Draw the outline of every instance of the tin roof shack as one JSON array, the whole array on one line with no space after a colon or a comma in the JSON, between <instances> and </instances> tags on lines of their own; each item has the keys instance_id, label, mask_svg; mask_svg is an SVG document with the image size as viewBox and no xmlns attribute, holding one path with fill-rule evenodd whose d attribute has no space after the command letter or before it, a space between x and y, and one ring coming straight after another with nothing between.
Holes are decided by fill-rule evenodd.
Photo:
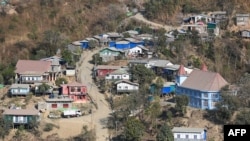
<instances>
[{"instance_id":1,"label":"tin roof shack","mask_svg":"<svg viewBox=\"0 0 250 141\"><path fill-rule=\"evenodd\" d=\"M245 26L249 25L249 17L250 15L248 14L236 14L236 25L239 26Z\"/></svg>"},{"instance_id":2,"label":"tin roof shack","mask_svg":"<svg viewBox=\"0 0 250 141\"><path fill-rule=\"evenodd\" d=\"M172 130L172 131L174 135L174 141L206 141L207 139L207 131L203 128L197 128L181 127L174 127Z\"/></svg>"},{"instance_id":3,"label":"tin roof shack","mask_svg":"<svg viewBox=\"0 0 250 141\"><path fill-rule=\"evenodd\" d=\"M9 123L14 127L18 126L23 125L28 128L32 128L31 126L35 123L39 122L40 120L40 114L38 110L32 109L6 109L3 114L3 117L6 123Z\"/></svg>"}]
</instances>

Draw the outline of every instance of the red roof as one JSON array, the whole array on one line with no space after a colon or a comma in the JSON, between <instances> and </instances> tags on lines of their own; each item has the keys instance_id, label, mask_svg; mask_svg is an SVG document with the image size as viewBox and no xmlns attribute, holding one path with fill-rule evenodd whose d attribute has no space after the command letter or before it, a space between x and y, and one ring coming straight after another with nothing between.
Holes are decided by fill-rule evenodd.
<instances>
[{"instance_id":1,"label":"red roof","mask_svg":"<svg viewBox=\"0 0 250 141\"><path fill-rule=\"evenodd\" d=\"M203 62L201 69L203 71L207 71L207 67Z\"/></svg>"},{"instance_id":2,"label":"red roof","mask_svg":"<svg viewBox=\"0 0 250 141\"><path fill-rule=\"evenodd\" d=\"M180 65L179 69L177 74L180 75L186 75L187 74L183 65Z\"/></svg>"},{"instance_id":3,"label":"red roof","mask_svg":"<svg viewBox=\"0 0 250 141\"><path fill-rule=\"evenodd\" d=\"M15 72L21 74L42 74L46 72L49 72L50 70L51 62L47 61L35 60L18 60L17 65L16 63L16 68Z\"/></svg>"},{"instance_id":4,"label":"red roof","mask_svg":"<svg viewBox=\"0 0 250 141\"><path fill-rule=\"evenodd\" d=\"M218 73L206 71L197 70L193 70L187 79L182 83L180 87L183 87L195 90L206 91L216 91L214 92L220 91L221 88L228 84L228 82Z\"/></svg>"}]
</instances>

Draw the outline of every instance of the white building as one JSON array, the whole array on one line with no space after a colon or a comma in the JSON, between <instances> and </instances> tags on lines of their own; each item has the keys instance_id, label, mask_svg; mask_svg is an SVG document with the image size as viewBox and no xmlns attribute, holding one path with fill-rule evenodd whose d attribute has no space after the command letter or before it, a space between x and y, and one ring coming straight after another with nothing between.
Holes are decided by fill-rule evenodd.
<instances>
[{"instance_id":1,"label":"white building","mask_svg":"<svg viewBox=\"0 0 250 141\"><path fill-rule=\"evenodd\" d=\"M138 83L134 83L126 80L122 80L115 82L117 91L117 93L126 92L131 92L138 91L139 89L139 85Z\"/></svg>"},{"instance_id":2,"label":"white building","mask_svg":"<svg viewBox=\"0 0 250 141\"><path fill-rule=\"evenodd\" d=\"M105 76L105 80L113 81L116 80L129 80L130 79L130 75L129 74L125 68L121 68L121 69L116 70L110 73Z\"/></svg>"},{"instance_id":3,"label":"white building","mask_svg":"<svg viewBox=\"0 0 250 141\"><path fill-rule=\"evenodd\" d=\"M206 130L202 128L196 128L180 127L174 127L172 130L172 131L174 135L174 141L206 141Z\"/></svg>"}]
</instances>

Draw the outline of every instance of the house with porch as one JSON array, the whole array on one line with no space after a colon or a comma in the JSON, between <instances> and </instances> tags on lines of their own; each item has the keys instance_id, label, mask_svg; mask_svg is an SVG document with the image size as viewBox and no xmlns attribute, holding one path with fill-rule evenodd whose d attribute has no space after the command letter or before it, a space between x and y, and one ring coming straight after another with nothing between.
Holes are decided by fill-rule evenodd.
<instances>
[{"instance_id":1,"label":"house with porch","mask_svg":"<svg viewBox=\"0 0 250 141\"><path fill-rule=\"evenodd\" d=\"M207 70L207 65L203 64L201 69L195 69L189 74L186 72L183 65L180 65L180 67L176 76L176 95L185 95L189 97L189 106L202 109L206 109L210 110L215 108L216 103L220 100L220 92L221 88L227 85L228 85L228 83L219 73L213 72Z\"/></svg>"},{"instance_id":2,"label":"house with porch","mask_svg":"<svg viewBox=\"0 0 250 141\"><path fill-rule=\"evenodd\" d=\"M99 65L95 67L94 68L94 76L98 78L106 78L104 77L108 75L106 74L109 74L114 71L119 69L123 67L122 66L118 66L104 65Z\"/></svg>"},{"instance_id":3,"label":"house with porch","mask_svg":"<svg viewBox=\"0 0 250 141\"><path fill-rule=\"evenodd\" d=\"M46 61L51 62L51 69L50 74L52 77L53 81L54 81L63 74L63 71L65 71L65 68L62 67L66 64L66 61L62 58L58 56L51 56L51 57L39 59L42 61Z\"/></svg>"},{"instance_id":4,"label":"house with porch","mask_svg":"<svg viewBox=\"0 0 250 141\"><path fill-rule=\"evenodd\" d=\"M73 99L74 102L86 102L88 101L87 94L87 86L83 84L76 82L72 82L67 84L62 84L61 87L61 93L60 91L61 95L62 95L69 98Z\"/></svg>"},{"instance_id":5,"label":"house with porch","mask_svg":"<svg viewBox=\"0 0 250 141\"><path fill-rule=\"evenodd\" d=\"M9 89L9 94L11 97L14 96L26 96L30 93L31 89L29 84L12 84Z\"/></svg>"},{"instance_id":6,"label":"house with porch","mask_svg":"<svg viewBox=\"0 0 250 141\"><path fill-rule=\"evenodd\" d=\"M116 81L114 84L116 85L116 89L117 93L128 93L137 92L139 89L139 85L138 83L134 83L127 80L118 80L120 81Z\"/></svg>"},{"instance_id":7,"label":"house with porch","mask_svg":"<svg viewBox=\"0 0 250 141\"><path fill-rule=\"evenodd\" d=\"M172 132L174 136L174 141L206 141L207 139L207 130L203 128L198 128L182 127L174 127L172 130Z\"/></svg>"},{"instance_id":8,"label":"house with porch","mask_svg":"<svg viewBox=\"0 0 250 141\"><path fill-rule=\"evenodd\" d=\"M99 51L99 54L102 59L103 62L107 62L115 60L120 56L121 57L125 56L124 55L124 51L119 49L117 49L113 47L109 47L105 48Z\"/></svg>"},{"instance_id":9,"label":"house with porch","mask_svg":"<svg viewBox=\"0 0 250 141\"><path fill-rule=\"evenodd\" d=\"M55 76L51 72L51 67L52 63L50 61L32 60L18 60L17 65L16 63L15 78L16 83L25 84L32 84L36 82L47 82L55 80Z\"/></svg>"},{"instance_id":10,"label":"house with porch","mask_svg":"<svg viewBox=\"0 0 250 141\"><path fill-rule=\"evenodd\" d=\"M110 81L125 80L129 80L130 78L130 74L128 73L128 69L126 68L121 68L119 69L114 71L110 73L105 76L105 80Z\"/></svg>"},{"instance_id":11,"label":"house with porch","mask_svg":"<svg viewBox=\"0 0 250 141\"><path fill-rule=\"evenodd\" d=\"M11 123L11 125L16 126L22 125L27 126L31 123L34 124L34 122L36 122L40 121L40 114L38 110L34 109L6 109L5 111L4 109L3 116L5 122L6 120L6 123Z\"/></svg>"}]
</instances>

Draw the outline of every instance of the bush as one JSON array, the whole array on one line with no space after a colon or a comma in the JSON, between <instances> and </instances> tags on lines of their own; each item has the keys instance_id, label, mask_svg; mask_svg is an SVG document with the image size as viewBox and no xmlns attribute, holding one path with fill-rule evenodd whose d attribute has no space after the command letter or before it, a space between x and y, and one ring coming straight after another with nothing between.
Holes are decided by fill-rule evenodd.
<instances>
[{"instance_id":1,"label":"bush","mask_svg":"<svg viewBox=\"0 0 250 141\"><path fill-rule=\"evenodd\" d=\"M48 132L52 130L53 130L54 125L50 123L46 123L44 129L43 127L43 131Z\"/></svg>"}]
</instances>

